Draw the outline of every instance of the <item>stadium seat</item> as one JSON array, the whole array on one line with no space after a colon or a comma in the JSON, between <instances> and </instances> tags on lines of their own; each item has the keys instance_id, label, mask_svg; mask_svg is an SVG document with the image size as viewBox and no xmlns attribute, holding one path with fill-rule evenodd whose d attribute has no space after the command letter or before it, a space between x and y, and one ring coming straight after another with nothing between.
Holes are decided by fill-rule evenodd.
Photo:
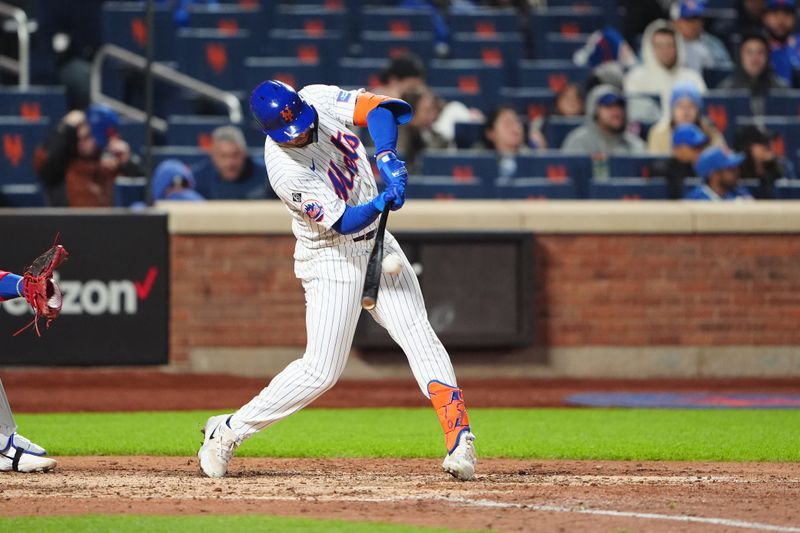
<instances>
[{"instance_id":1,"label":"stadium seat","mask_svg":"<svg viewBox=\"0 0 800 533\"><path fill-rule=\"evenodd\" d=\"M114 207L130 207L133 203L146 202L147 178L143 177L120 177L115 180L113 194Z\"/></svg>"},{"instance_id":2,"label":"stadium seat","mask_svg":"<svg viewBox=\"0 0 800 533\"><path fill-rule=\"evenodd\" d=\"M483 123L465 123L459 122L455 124L455 140L456 148L461 149L469 149L475 147L477 143L481 140L484 128L485 127Z\"/></svg>"},{"instance_id":3,"label":"stadium seat","mask_svg":"<svg viewBox=\"0 0 800 533\"><path fill-rule=\"evenodd\" d=\"M554 104L555 96L553 92L548 89L536 88L529 89L525 88L520 89L514 88L504 88L500 91L498 103L512 105L524 117L531 121L543 118L549 113Z\"/></svg>"},{"instance_id":4,"label":"stadium seat","mask_svg":"<svg viewBox=\"0 0 800 533\"><path fill-rule=\"evenodd\" d=\"M544 53L543 57L553 60L560 61L558 60L568 61L572 60L574 53L585 44L590 34L563 34L550 32L546 34L544 42Z\"/></svg>"},{"instance_id":5,"label":"stadium seat","mask_svg":"<svg viewBox=\"0 0 800 533\"><path fill-rule=\"evenodd\" d=\"M560 149L567 136L572 130L584 124L585 120L583 117L571 117L551 116L546 120L543 130L544 135L551 149Z\"/></svg>"},{"instance_id":6,"label":"stadium seat","mask_svg":"<svg viewBox=\"0 0 800 533\"><path fill-rule=\"evenodd\" d=\"M775 185L776 195L778 199L789 200L800 200L800 180L788 180L785 179L777 181Z\"/></svg>"},{"instance_id":7,"label":"stadium seat","mask_svg":"<svg viewBox=\"0 0 800 533\"><path fill-rule=\"evenodd\" d=\"M517 64L524 56L524 45L521 37L518 33L500 34L493 37L489 37L478 34L466 33L458 33L453 36L451 47L451 54L453 58L479 60L490 66L503 66L506 72L507 82L511 85L516 85Z\"/></svg>"},{"instance_id":8,"label":"stadium seat","mask_svg":"<svg viewBox=\"0 0 800 533\"><path fill-rule=\"evenodd\" d=\"M235 34L242 30L248 31L251 36L258 36L263 32L264 24L270 22L270 17L266 16L265 10L270 6L271 2L264 2L259 5L223 4L214 5L198 4L190 5L188 9L189 14L188 27L202 29L214 29L225 34Z\"/></svg>"},{"instance_id":9,"label":"stadium seat","mask_svg":"<svg viewBox=\"0 0 800 533\"><path fill-rule=\"evenodd\" d=\"M301 65L309 65L316 66L318 71L317 80L335 80L337 63L344 46L344 42L342 34L334 32L328 32L324 35L310 40L303 31L274 30L270 33L270 37L262 49L262 57L278 58L293 57Z\"/></svg>"},{"instance_id":10,"label":"stadium seat","mask_svg":"<svg viewBox=\"0 0 800 533\"><path fill-rule=\"evenodd\" d=\"M477 178L455 180L450 175L443 176L427 176L411 177L408 183L407 194L408 198L448 200L453 199L483 199L494 198L494 188L489 183Z\"/></svg>"},{"instance_id":11,"label":"stadium seat","mask_svg":"<svg viewBox=\"0 0 800 533\"><path fill-rule=\"evenodd\" d=\"M145 144L145 121L135 121L125 118L121 118L119 126L119 136L129 144L132 151L139 153Z\"/></svg>"},{"instance_id":12,"label":"stadium seat","mask_svg":"<svg viewBox=\"0 0 800 533\"><path fill-rule=\"evenodd\" d=\"M140 55L144 55L146 50L147 32L145 22L145 13L141 2L107 2L102 5L102 33L104 42L117 45ZM171 10L166 5L157 5L154 11L154 56L156 60L174 60L176 56L175 36L176 28Z\"/></svg>"},{"instance_id":13,"label":"stadium seat","mask_svg":"<svg viewBox=\"0 0 800 533\"><path fill-rule=\"evenodd\" d=\"M30 183L8 184L0 184L0 205L4 203L9 207L44 207L48 204L43 191L39 183Z\"/></svg>"},{"instance_id":14,"label":"stadium seat","mask_svg":"<svg viewBox=\"0 0 800 533\"><path fill-rule=\"evenodd\" d=\"M655 162L665 158L648 155L629 155L625 156L619 155L612 155L608 157L608 168L609 176L613 178L622 177L631 177L648 178L653 177L653 166Z\"/></svg>"},{"instance_id":15,"label":"stadium seat","mask_svg":"<svg viewBox=\"0 0 800 533\"><path fill-rule=\"evenodd\" d=\"M280 5L276 7L274 16L273 27L285 30L301 30L310 38L320 37L332 31L346 35L355 34L351 23L352 17L348 17L346 12L342 7L336 8L322 9L315 5L308 5L304 1L302 5Z\"/></svg>"},{"instance_id":16,"label":"stadium seat","mask_svg":"<svg viewBox=\"0 0 800 533\"><path fill-rule=\"evenodd\" d=\"M733 74L733 70L729 68L707 68L703 70L703 77L709 89L713 89L717 87L719 83Z\"/></svg>"},{"instance_id":17,"label":"stadium seat","mask_svg":"<svg viewBox=\"0 0 800 533\"><path fill-rule=\"evenodd\" d=\"M704 97L704 113L710 118L717 128L725 137L730 145L733 141L738 117L747 117L751 115L750 103L751 99L749 91L731 90L710 90Z\"/></svg>"},{"instance_id":18,"label":"stadium seat","mask_svg":"<svg viewBox=\"0 0 800 533\"><path fill-rule=\"evenodd\" d=\"M578 197L574 183L569 180L561 182L554 182L546 178L517 178L508 183L494 185L497 198L504 199L528 199L532 200L555 199L577 199Z\"/></svg>"},{"instance_id":19,"label":"stadium seat","mask_svg":"<svg viewBox=\"0 0 800 533\"><path fill-rule=\"evenodd\" d=\"M435 50L433 33L417 31L406 35L398 35L390 32L370 31L364 31L361 35L361 43L365 54L373 57L392 58L412 53L418 56L426 63L433 58ZM339 55L341 49L333 51Z\"/></svg>"},{"instance_id":20,"label":"stadium seat","mask_svg":"<svg viewBox=\"0 0 800 533\"><path fill-rule=\"evenodd\" d=\"M587 198L589 194L588 186L592 176L592 159L588 156L570 155L552 151L545 151L533 155L517 157L518 166L516 175L521 178L532 177L542 177L555 184L569 182L575 198Z\"/></svg>"},{"instance_id":21,"label":"stadium seat","mask_svg":"<svg viewBox=\"0 0 800 533\"><path fill-rule=\"evenodd\" d=\"M431 87L431 90L438 96L445 101L458 101L471 108L475 108L487 113L496 106L494 99L486 98L481 94L473 93L466 93L455 87Z\"/></svg>"},{"instance_id":22,"label":"stadium seat","mask_svg":"<svg viewBox=\"0 0 800 533\"><path fill-rule=\"evenodd\" d=\"M311 84L320 83L335 84L337 80L323 77L322 72L326 70L321 68L319 61L299 64L296 58L288 57L246 57L244 63L244 87L249 91L266 79L277 79L298 89Z\"/></svg>"},{"instance_id":23,"label":"stadium seat","mask_svg":"<svg viewBox=\"0 0 800 533\"><path fill-rule=\"evenodd\" d=\"M777 155L791 158L797 154L800 149L800 117L772 116L763 116L759 117L739 117L737 121L737 125L760 125L765 127L775 133L776 137L773 141L773 148ZM797 160L793 161L797 166Z\"/></svg>"},{"instance_id":24,"label":"stadium seat","mask_svg":"<svg viewBox=\"0 0 800 533\"><path fill-rule=\"evenodd\" d=\"M477 60L435 60L431 62L427 81L430 86L455 88L462 95L479 95L483 98L494 103L497 99L501 87L505 82L505 74L502 67L494 65L487 65Z\"/></svg>"},{"instance_id":25,"label":"stadium seat","mask_svg":"<svg viewBox=\"0 0 800 533\"><path fill-rule=\"evenodd\" d=\"M411 9L396 7L366 7L360 11L360 27L362 31L379 32L385 32L397 38L406 39L415 33L421 32L425 33L434 31L433 19L429 13L423 10ZM371 52L370 48L365 49Z\"/></svg>"},{"instance_id":26,"label":"stadium seat","mask_svg":"<svg viewBox=\"0 0 800 533\"><path fill-rule=\"evenodd\" d=\"M530 16L530 28L533 39L534 57L539 58L549 57L542 53L547 50L547 34L552 33L560 34L564 36L574 36L578 34L587 34L603 28L607 24L605 16L602 10L594 8L578 10L568 7L553 7L534 11Z\"/></svg>"},{"instance_id":27,"label":"stadium seat","mask_svg":"<svg viewBox=\"0 0 800 533\"><path fill-rule=\"evenodd\" d=\"M590 72L588 68L575 66L571 61L535 60L520 61L518 73L519 86L523 88L533 87L538 88L546 88L554 92L561 90L567 83L575 83L582 86L588 77Z\"/></svg>"},{"instance_id":28,"label":"stadium seat","mask_svg":"<svg viewBox=\"0 0 800 533\"><path fill-rule=\"evenodd\" d=\"M381 85L380 77L380 73L387 65L387 58L354 58L346 57L339 59L339 74L338 85L347 88L373 88Z\"/></svg>"},{"instance_id":29,"label":"stadium seat","mask_svg":"<svg viewBox=\"0 0 800 533\"><path fill-rule=\"evenodd\" d=\"M766 115L773 116L800 116L800 90L778 90L776 91L771 91L766 101Z\"/></svg>"},{"instance_id":30,"label":"stadium seat","mask_svg":"<svg viewBox=\"0 0 800 533\"><path fill-rule=\"evenodd\" d=\"M181 161L186 165L191 167L207 158L208 154L205 150L192 146L168 146L164 147L153 147L153 166L154 168L163 161L169 159L177 159Z\"/></svg>"},{"instance_id":31,"label":"stadium seat","mask_svg":"<svg viewBox=\"0 0 800 533\"><path fill-rule=\"evenodd\" d=\"M606 181L597 181L593 180L590 185L590 198L597 200L666 200L667 196L666 181L660 178L649 179L637 178L616 178Z\"/></svg>"},{"instance_id":32,"label":"stadium seat","mask_svg":"<svg viewBox=\"0 0 800 533\"><path fill-rule=\"evenodd\" d=\"M513 9L482 9L473 11L460 13L453 13L449 16L447 21L451 32L456 33L472 33L488 37L516 32L520 30L520 21L518 13Z\"/></svg>"},{"instance_id":33,"label":"stadium seat","mask_svg":"<svg viewBox=\"0 0 800 533\"><path fill-rule=\"evenodd\" d=\"M0 159L0 183L6 184L19 183L37 183L36 174L33 167L33 158L36 147L45 140L51 124L49 118L41 118L37 120L30 120L17 117L10 117L0 116L0 135L2 143L2 155Z\"/></svg>"},{"instance_id":34,"label":"stadium seat","mask_svg":"<svg viewBox=\"0 0 800 533\"><path fill-rule=\"evenodd\" d=\"M67 113L65 91L64 87L32 87L22 90L16 87L2 86L0 90L0 115L7 116L15 116L29 120L37 120L42 117L47 117L55 124Z\"/></svg>"},{"instance_id":35,"label":"stadium seat","mask_svg":"<svg viewBox=\"0 0 800 533\"><path fill-rule=\"evenodd\" d=\"M211 134L214 129L218 127L231 124L227 117L219 116L192 116L174 115L167 118L168 128L166 135L166 145L171 146L194 147L205 150L209 149L211 142Z\"/></svg>"},{"instance_id":36,"label":"stadium seat","mask_svg":"<svg viewBox=\"0 0 800 533\"><path fill-rule=\"evenodd\" d=\"M179 64L182 71L188 75L199 79L209 84L224 90L242 90L244 80L243 71L243 59L249 47L248 40L250 35L245 30L234 33L222 33L217 30L195 29L183 29L178 32Z\"/></svg>"},{"instance_id":37,"label":"stadium seat","mask_svg":"<svg viewBox=\"0 0 800 533\"><path fill-rule=\"evenodd\" d=\"M488 183L495 179L497 175L497 162L494 154L483 151L461 151L457 153L446 151L430 151L423 154L421 162L422 174L426 176L449 176L457 181L469 181L473 179L479 179Z\"/></svg>"}]
</instances>

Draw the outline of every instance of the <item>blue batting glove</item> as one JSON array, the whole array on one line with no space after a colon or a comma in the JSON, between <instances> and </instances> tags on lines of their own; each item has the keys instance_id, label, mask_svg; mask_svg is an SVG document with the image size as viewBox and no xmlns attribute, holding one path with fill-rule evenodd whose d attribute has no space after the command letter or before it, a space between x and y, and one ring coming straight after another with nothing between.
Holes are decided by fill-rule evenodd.
<instances>
[{"instance_id":1,"label":"blue batting glove","mask_svg":"<svg viewBox=\"0 0 800 533\"><path fill-rule=\"evenodd\" d=\"M377 160L377 166L384 182L387 186L396 183L402 184L404 188L408 178L408 173L404 161L398 159L394 153L389 152L382 155Z\"/></svg>"},{"instance_id":2,"label":"blue batting glove","mask_svg":"<svg viewBox=\"0 0 800 533\"><path fill-rule=\"evenodd\" d=\"M405 195L405 183L396 183L390 186L390 187L395 198L394 203L391 209L392 211L396 211L402 208L404 204L406 196Z\"/></svg>"},{"instance_id":3,"label":"blue batting glove","mask_svg":"<svg viewBox=\"0 0 800 533\"><path fill-rule=\"evenodd\" d=\"M379 212L383 212L387 204L392 201L396 201L397 198L395 188L390 186L384 191L374 198L371 203Z\"/></svg>"}]
</instances>

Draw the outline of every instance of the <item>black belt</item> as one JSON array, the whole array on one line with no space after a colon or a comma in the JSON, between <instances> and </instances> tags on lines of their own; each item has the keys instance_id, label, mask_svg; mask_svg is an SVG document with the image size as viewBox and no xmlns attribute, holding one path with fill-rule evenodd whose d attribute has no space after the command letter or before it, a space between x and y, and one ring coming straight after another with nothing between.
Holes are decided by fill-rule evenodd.
<instances>
[{"instance_id":1,"label":"black belt","mask_svg":"<svg viewBox=\"0 0 800 533\"><path fill-rule=\"evenodd\" d=\"M360 236L353 238L353 242L358 242L366 240L370 240L374 238L376 234L376 230L372 230Z\"/></svg>"}]
</instances>

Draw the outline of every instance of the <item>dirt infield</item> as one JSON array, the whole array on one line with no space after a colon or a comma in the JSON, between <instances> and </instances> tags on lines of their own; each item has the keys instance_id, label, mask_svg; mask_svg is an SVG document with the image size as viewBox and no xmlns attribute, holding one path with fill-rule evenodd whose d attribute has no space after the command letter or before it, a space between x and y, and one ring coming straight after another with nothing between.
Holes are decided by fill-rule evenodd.
<instances>
[{"instance_id":1,"label":"dirt infield","mask_svg":"<svg viewBox=\"0 0 800 533\"><path fill-rule=\"evenodd\" d=\"M4 474L0 486L0 516L102 513L148 514L267 514L507 531L717 531L770 530L800 532L797 503L800 492L800 464L658 463L484 460L480 464L480 474L476 482L460 483L439 472L437 460L317 459L235 459L229 478L214 480L199 476L195 459L145 457L63 458L55 473L34 475Z\"/></svg>"},{"instance_id":2,"label":"dirt infield","mask_svg":"<svg viewBox=\"0 0 800 533\"><path fill-rule=\"evenodd\" d=\"M48 369L44 370L0 370L0 377L8 393L13 408L18 412L124 411L151 410L214 409L240 406L247 402L267 384L268 378L245 378L222 375L176 374L151 369L79 370ZM732 392L800 393L800 379L763 380L562 380L506 379L502 380L463 380L460 384L464 390L468 405L472 407L548 407L565 406L565 397L576 393L596 391L617 391ZM406 379L371 381L342 381L314 403L313 407L420 407L429 405L410 376Z\"/></svg>"}]
</instances>

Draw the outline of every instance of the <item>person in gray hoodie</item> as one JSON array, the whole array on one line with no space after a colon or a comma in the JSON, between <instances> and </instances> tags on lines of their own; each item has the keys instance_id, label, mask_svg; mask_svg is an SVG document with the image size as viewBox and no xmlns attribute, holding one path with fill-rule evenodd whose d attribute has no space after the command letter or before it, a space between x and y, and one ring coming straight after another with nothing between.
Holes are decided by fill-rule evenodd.
<instances>
[{"instance_id":1,"label":"person in gray hoodie","mask_svg":"<svg viewBox=\"0 0 800 533\"><path fill-rule=\"evenodd\" d=\"M580 126L569 133L562 146L561 151L568 153L629 155L646 153L646 145L642 139L626 131L627 121L625 103L625 98L620 90L611 85L603 84L592 89L586 100L586 120L584 125Z\"/></svg>"}]
</instances>

